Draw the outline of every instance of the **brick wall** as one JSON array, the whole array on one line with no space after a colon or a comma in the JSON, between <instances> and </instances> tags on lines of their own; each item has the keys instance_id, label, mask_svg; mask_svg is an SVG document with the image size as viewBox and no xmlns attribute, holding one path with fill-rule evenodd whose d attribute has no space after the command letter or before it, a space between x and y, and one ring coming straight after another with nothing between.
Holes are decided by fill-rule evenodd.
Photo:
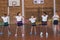
<instances>
[{"instance_id":1,"label":"brick wall","mask_svg":"<svg viewBox=\"0 0 60 40\"><path fill-rule=\"evenodd\" d=\"M1 16L5 13L7 13L8 1L9 0L0 0L0 16ZM10 14L11 22L12 24L15 18L12 16L15 16L17 12L20 12L18 11L22 12L21 8L22 10L22 6L18 7L13 7L15 8L11 7L10 8ZM41 9L42 5L41 4L39 5L33 4L33 0L25 0L24 3L25 1L24 6L25 6L25 10L26 12L26 8L36 8L40 7ZM48 8L52 7L53 9L53 0L45 0L45 4L44 2L43 7L48 7ZM56 7L59 12L60 9L60 7L59 9L60 5L60 0L56 0ZM25 11L25 16L26 16L30 13L27 14ZM19 4L22 5L22 3ZM38 11L36 10L35 10L33 11ZM21 1L23 0L19 0ZM32 14L31 12L30 14ZM28 11L29 11L29 10L28 9ZM37 14L37 13L36 12L36 14Z\"/></svg>"}]
</instances>

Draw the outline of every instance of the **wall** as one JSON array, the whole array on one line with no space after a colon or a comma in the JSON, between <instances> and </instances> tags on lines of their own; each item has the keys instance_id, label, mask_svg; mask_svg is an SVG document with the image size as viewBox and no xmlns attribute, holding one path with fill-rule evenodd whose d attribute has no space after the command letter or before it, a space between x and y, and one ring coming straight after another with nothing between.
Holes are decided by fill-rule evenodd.
<instances>
[{"instance_id":1,"label":"wall","mask_svg":"<svg viewBox=\"0 0 60 40\"><path fill-rule=\"evenodd\" d=\"M35 14L34 15L38 15L37 13L38 13L38 8L42 8L42 6L44 7L50 8L51 7L53 8L53 0L45 0L45 3L43 5L40 4L40 5L33 4L33 0L26 0L24 1L25 2L24 5L25 7L24 7L25 8L25 16L27 17L27 16L30 17L32 15L32 13L28 13L31 12L32 9L34 10ZM11 23L14 23L15 18L14 17L16 15L16 13L20 11L22 13L22 6L19 7L10 7L10 19L11 19ZM7 7L8 7L8 0L0 0L0 16L2 16L4 13L7 13ZM60 0L56 0L56 7L58 12L60 9L59 7L60 7L59 3L60 4ZM19 4L22 5L22 3ZM30 10L29 8L31 8ZM19 1L22 1L22 0ZM37 8L35 9L35 8ZM28 8L28 9L27 8ZM34 9L33 8L34 8ZM35 11L36 11L36 12ZM30 16L29 15L30 15Z\"/></svg>"}]
</instances>

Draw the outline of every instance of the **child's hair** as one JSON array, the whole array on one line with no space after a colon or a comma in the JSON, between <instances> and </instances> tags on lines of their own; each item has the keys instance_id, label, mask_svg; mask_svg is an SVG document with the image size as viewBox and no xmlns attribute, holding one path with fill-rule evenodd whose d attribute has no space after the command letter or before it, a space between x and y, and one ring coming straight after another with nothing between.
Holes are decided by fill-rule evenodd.
<instances>
[{"instance_id":1,"label":"child's hair","mask_svg":"<svg viewBox=\"0 0 60 40\"><path fill-rule=\"evenodd\" d=\"M18 16L20 12L18 12L17 14Z\"/></svg>"},{"instance_id":2,"label":"child's hair","mask_svg":"<svg viewBox=\"0 0 60 40\"><path fill-rule=\"evenodd\" d=\"M7 16L7 14L4 14L4 16Z\"/></svg>"},{"instance_id":3,"label":"child's hair","mask_svg":"<svg viewBox=\"0 0 60 40\"><path fill-rule=\"evenodd\" d=\"M47 15L47 13L45 12L43 13Z\"/></svg>"}]
</instances>

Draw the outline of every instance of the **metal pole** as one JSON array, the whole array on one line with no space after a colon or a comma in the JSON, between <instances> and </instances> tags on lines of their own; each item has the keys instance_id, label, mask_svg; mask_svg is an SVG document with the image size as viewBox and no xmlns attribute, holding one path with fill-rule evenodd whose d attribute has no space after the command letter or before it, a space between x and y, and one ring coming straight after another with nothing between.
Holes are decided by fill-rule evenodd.
<instances>
[{"instance_id":1,"label":"metal pole","mask_svg":"<svg viewBox=\"0 0 60 40\"><path fill-rule=\"evenodd\" d=\"M22 16L24 16L24 0L22 0ZM24 36L24 24L23 26L23 31L22 29L23 33L22 31L22 36ZM24 22L24 17L23 19L23 24Z\"/></svg>"},{"instance_id":2,"label":"metal pole","mask_svg":"<svg viewBox=\"0 0 60 40\"><path fill-rule=\"evenodd\" d=\"M53 0L53 7L54 15L56 15L56 0Z\"/></svg>"},{"instance_id":3,"label":"metal pole","mask_svg":"<svg viewBox=\"0 0 60 40\"><path fill-rule=\"evenodd\" d=\"M8 7L8 16L9 14L9 5Z\"/></svg>"},{"instance_id":4,"label":"metal pole","mask_svg":"<svg viewBox=\"0 0 60 40\"><path fill-rule=\"evenodd\" d=\"M8 13L7 11L9 17L9 5L8 7ZM10 24L10 16L9 19L8 23Z\"/></svg>"},{"instance_id":5,"label":"metal pole","mask_svg":"<svg viewBox=\"0 0 60 40\"><path fill-rule=\"evenodd\" d=\"M8 38L11 34L10 29L10 16L9 18L8 21L9 19L8 24L9 24L8 31ZM9 17L10 14L9 13L9 5L8 7L8 13L7 11Z\"/></svg>"},{"instance_id":6,"label":"metal pole","mask_svg":"<svg viewBox=\"0 0 60 40\"><path fill-rule=\"evenodd\" d=\"M24 16L24 0L22 0L22 16Z\"/></svg>"},{"instance_id":7,"label":"metal pole","mask_svg":"<svg viewBox=\"0 0 60 40\"><path fill-rule=\"evenodd\" d=\"M56 0L53 0L53 7L54 15L56 15ZM54 25L53 28L54 33L54 37L56 37L56 25Z\"/></svg>"}]
</instances>

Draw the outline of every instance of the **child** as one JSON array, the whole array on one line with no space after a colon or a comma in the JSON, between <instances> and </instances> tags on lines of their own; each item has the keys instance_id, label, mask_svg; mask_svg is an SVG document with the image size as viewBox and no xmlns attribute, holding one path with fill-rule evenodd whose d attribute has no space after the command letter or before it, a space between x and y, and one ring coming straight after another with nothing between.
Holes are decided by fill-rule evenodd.
<instances>
[{"instance_id":1,"label":"child","mask_svg":"<svg viewBox=\"0 0 60 40\"><path fill-rule=\"evenodd\" d=\"M0 18L0 28L1 32L0 30L0 35L4 34L3 33L3 24Z\"/></svg>"},{"instance_id":2,"label":"child","mask_svg":"<svg viewBox=\"0 0 60 40\"><path fill-rule=\"evenodd\" d=\"M34 27L35 34L36 36L36 25L35 21L36 23L36 18L33 16L32 15L30 19L29 17L29 21L31 22L31 27L32 25L30 34L32 34L33 29Z\"/></svg>"},{"instance_id":3,"label":"child","mask_svg":"<svg viewBox=\"0 0 60 40\"><path fill-rule=\"evenodd\" d=\"M18 12L16 18L15 16L17 23L17 28L20 27L21 27L22 37L24 37L23 26L22 28L23 24L23 20L22 22L23 18L23 16L19 13L21 12ZM16 32L15 36L17 36L17 30L16 28Z\"/></svg>"},{"instance_id":4,"label":"child","mask_svg":"<svg viewBox=\"0 0 60 40\"><path fill-rule=\"evenodd\" d=\"M53 27L54 31L55 33L56 31L56 27L58 27L59 16L56 14L53 16L53 21L54 29Z\"/></svg>"},{"instance_id":5,"label":"child","mask_svg":"<svg viewBox=\"0 0 60 40\"><path fill-rule=\"evenodd\" d=\"M9 36L11 33L10 31L9 33L9 16L6 14L5 14L0 18L2 18L4 27L7 27L8 33Z\"/></svg>"},{"instance_id":6,"label":"child","mask_svg":"<svg viewBox=\"0 0 60 40\"><path fill-rule=\"evenodd\" d=\"M41 17L42 17L42 26L47 27L48 15L47 14L45 11ZM40 36L43 37L43 32L42 33L41 31ZM47 30L47 28L46 29L46 37L48 35Z\"/></svg>"}]
</instances>

